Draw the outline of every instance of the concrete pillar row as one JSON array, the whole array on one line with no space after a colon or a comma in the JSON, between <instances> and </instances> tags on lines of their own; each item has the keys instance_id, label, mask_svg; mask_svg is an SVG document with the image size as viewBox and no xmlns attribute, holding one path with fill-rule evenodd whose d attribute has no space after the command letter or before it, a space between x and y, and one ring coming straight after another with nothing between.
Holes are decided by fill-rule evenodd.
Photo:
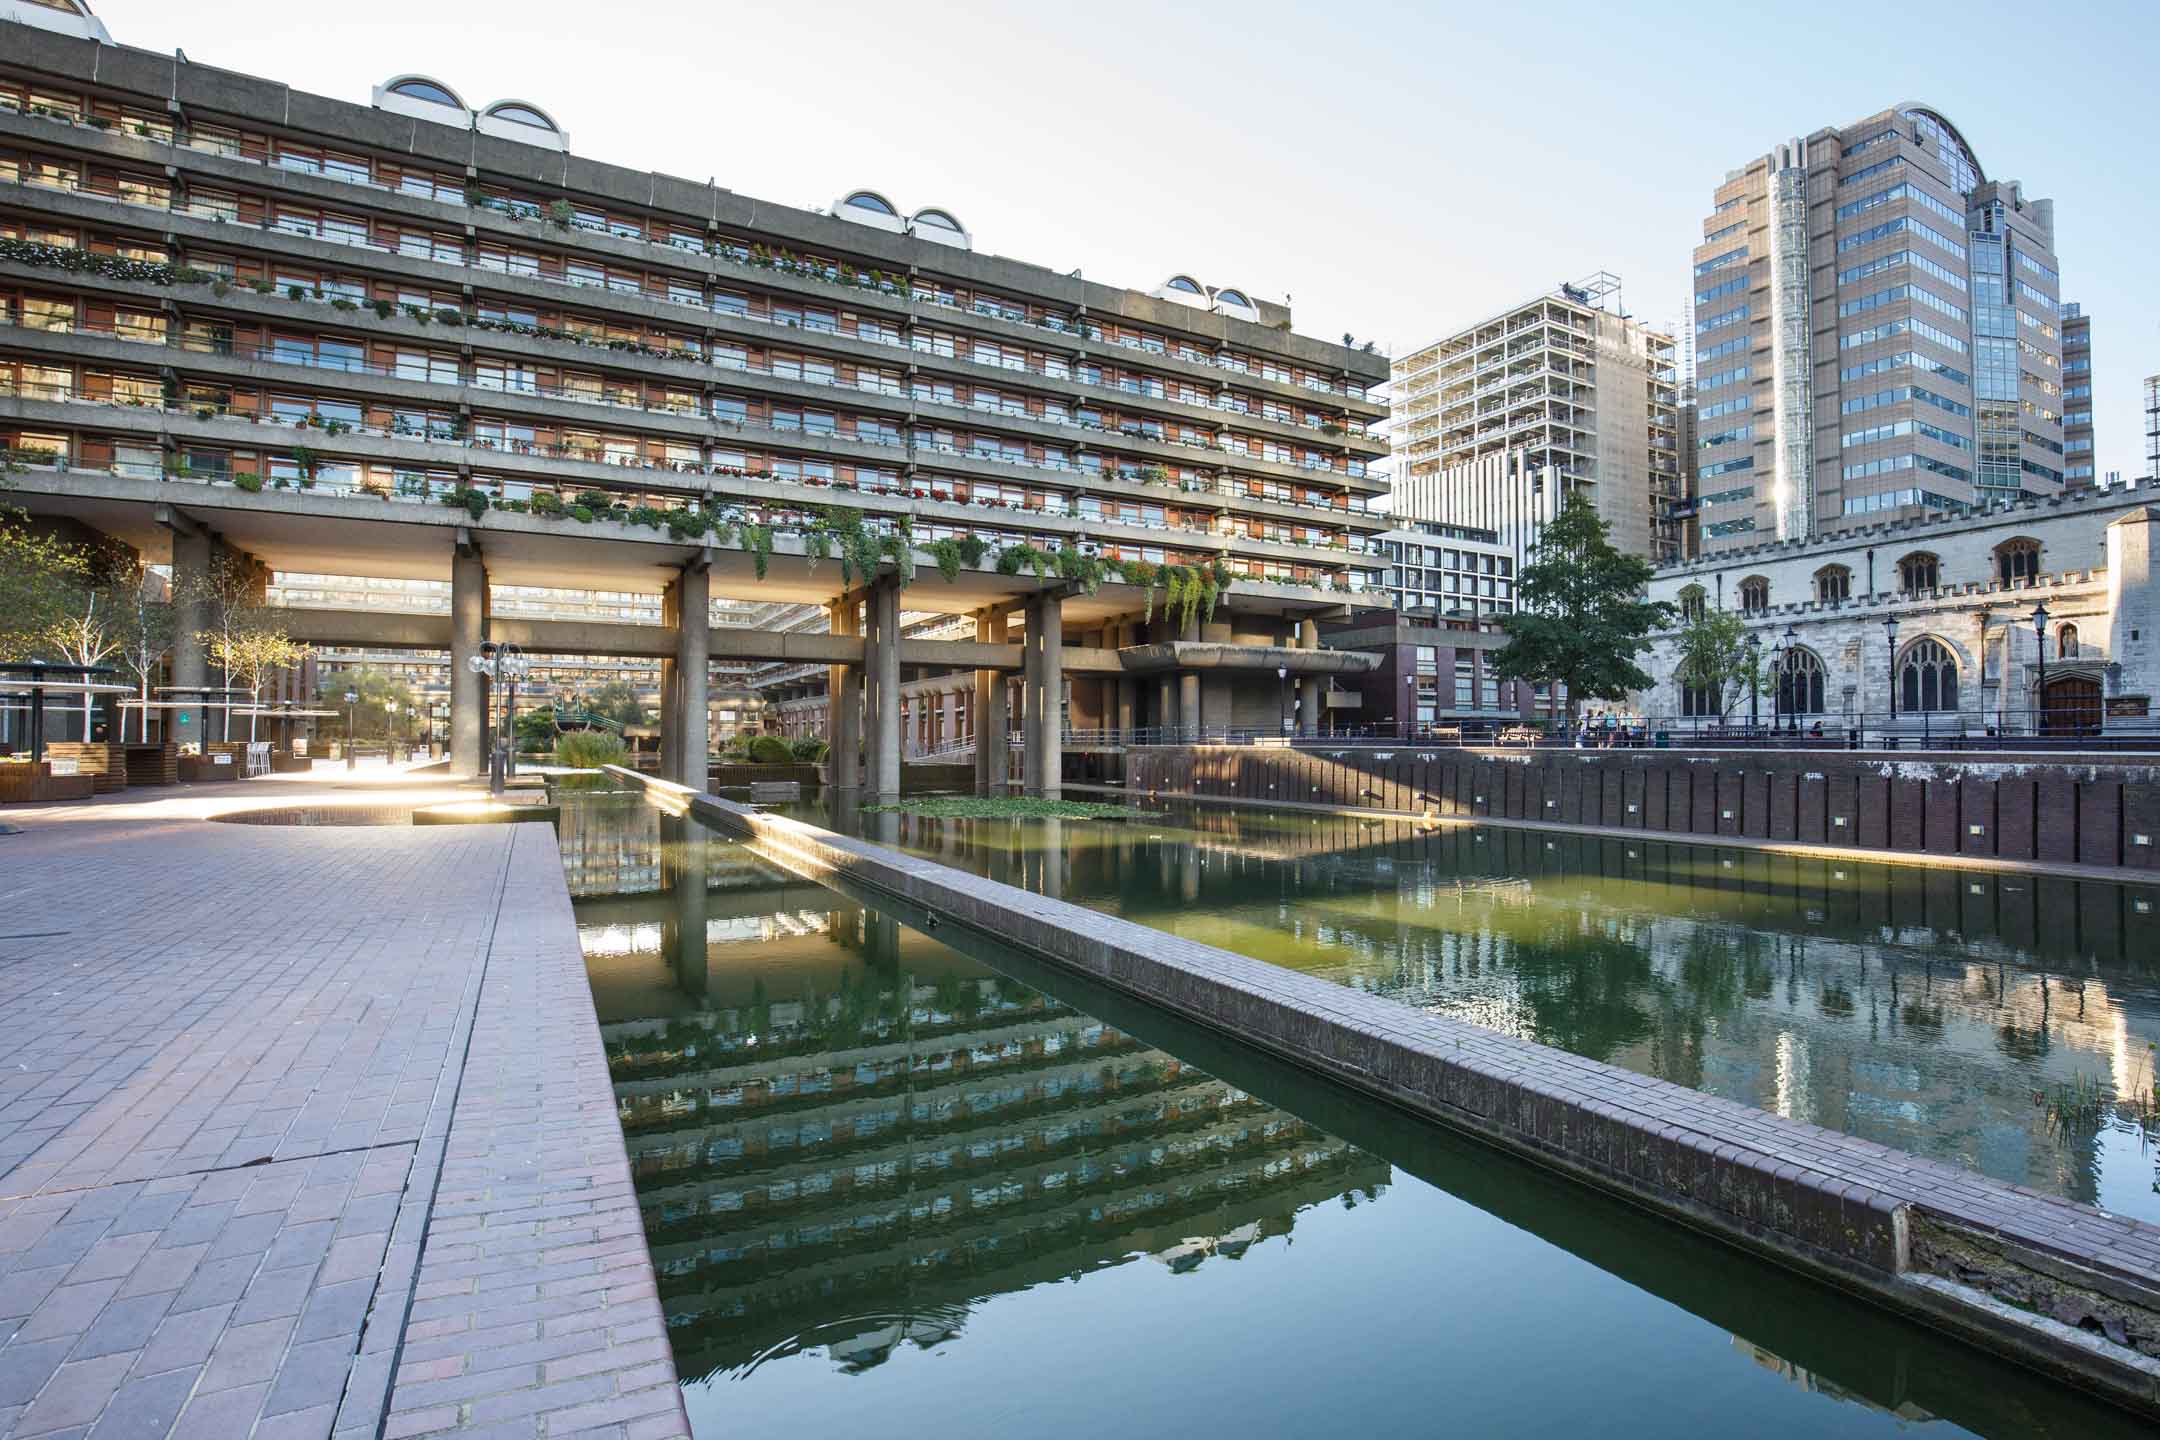
<instances>
[{"instance_id":1,"label":"concrete pillar row","mask_svg":"<svg viewBox=\"0 0 2160 1440\"><path fill-rule=\"evenodd\" d=\"M663 720L663 755L673 763L675 780L702 792L709 782L710 728L709 691L710 631L710 570L702 558L686 565L669 588L676 632L672 703Z\"/></svg>"},{"instance_id":2,"label":"concrete pillar row","mask_svg":"<svg viewBox=\"0 0 2160 1440\"><path fill-rule=\"evenodd\" d=\"M1053 800L1061 795L1062 755L1062 599L1055 595L1035 595L1026 602L1026 633L1023 653L1025 749L1024 760L1024 794Z\"/></svg>"},{"instance_id":3,"label":"concrete pillar row","mask_svg":"<svg viewBox=\"0 0 2160 1440\"><path fill-rule=\"evenodd\" d=\"M837 664L829 667L827 740L829 745L828 768L831 784L837 789L856 791L861 785L862 713L862 665ZM857 602L845 597L829 604L829 631L836 636L860 637L863 628Z\"/></svg>"},{"instance_id":4,"label":"concrete pillar row","mask_svg":"<svg viewBox=\"0 0 2160 1440\"><path fill-rule=\"evenodd\" d=\"M452 561L450 690L450 765L453 775L476 776L486 772L483 738L486 692L484 679L471 669L471 657L479 655L487 634L489 601L487 571L477 546L466 544L456 547Z\"/></svg>"},{"instance_id":5,"label":"concrete pillar row","mask_svg":"<svg viewBox=\"0 0 2160 1440\"><path fill-rule=\"evenodd\" d=\"M869 591L867 607L872 619L866 646L865 661L874 692L865 712L872 743L868 746L869 764L864 786L880 801L899 795L902 753L899 647L899 588L896 580L888 577L875 580Z\"/></svg>"},{"instance_id":6,"label":"concrete pillar row","mask_svg":"<svg viewBox=\"0 0 2160 1440\"><path fill-rule=\"evenodd\" d=\"M171 667L172 683L180 687L207 686L208 662L203 633L211 626L207 593L215 541L207 532L191 525L174 525L171 538L174 627ZM185 696L182 708L166 712L171 722L166 732L182 747L199 747L211 732L205 727L207 713L201 703L203 695Z\"/></svg>"},{"instance_id":7,"label":"concrete pillar row","mask_svg":"<svg viewBox=\"0 0 2160 1440\"><path fill-rule=\"evenodd\" d=\"M1002 795L1009 787L1009 688L1005 672L987 669L975 671L976 781L979 794ZM977 616L977 639L983 643L1008 644L1008 618L1004 609L992 607Z\"/></svg>"}]
</instances>

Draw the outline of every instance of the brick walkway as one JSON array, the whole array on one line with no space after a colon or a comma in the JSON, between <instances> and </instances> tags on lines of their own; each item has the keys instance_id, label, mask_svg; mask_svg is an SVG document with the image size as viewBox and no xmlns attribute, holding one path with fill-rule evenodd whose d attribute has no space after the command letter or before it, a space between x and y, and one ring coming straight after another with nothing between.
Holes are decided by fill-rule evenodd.
<instances>
[{"instance_id":1,"label":"brick walkway","mask_svg":"<svg viewBox=\"0 0 2160 1440\"><path fill-rule=\"evenodd\" d=\"M194 791L154 800L8 813L27 833L0 839L0 1435L135 1436L687 1435L553 833L549 826L282 828L186 820ZM351 786L265 782L218 786L213 803L351 798ZM391 777L361 775L371 804Z\"/></svg>"}]
</instances>

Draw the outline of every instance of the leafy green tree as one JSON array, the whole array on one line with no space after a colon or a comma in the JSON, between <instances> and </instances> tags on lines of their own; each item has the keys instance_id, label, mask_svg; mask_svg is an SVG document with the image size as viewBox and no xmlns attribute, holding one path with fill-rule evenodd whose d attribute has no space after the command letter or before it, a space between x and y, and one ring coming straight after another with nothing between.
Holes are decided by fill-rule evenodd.
<instances>
[{"instance_id":1,"label":"leafy green tree","mask_svg":"<svg viewBox=\"0 0 2160 1440\"><path fill-rule=\"evenodd\" d=\"M148 702L151 690L175 641L175 617L166 582L138 561L122 569L110 582L115 602L119 664L134 681L145 707L137 710L137 739L147 738Z\"/></svg>"},{"instance_id":2,"label":"leafy green tree","mask_svg":"<svg viewBox=\"0 0 2160 1440\"><path fill-rule=\"evenodd\" d=\"M418 699L404 681L372 667L321 672L318 684L318 702L321 708L336 710L341 717L347 709L344 696L349 690L360 696L353 708L353 732L355 736L403 734L418 721ZM394 717L387 707L394 702L399 706Z\"/></svg>"},{"instance_id":3,"label":"leafy green tree","mask_svg":"<svg viewBox=\"0 0 2160 1440\"><path fill-rule=\"evenodd\" d=\"M93 558L86 549L31 527L27 514L10 508L0 508L0 660L17 661L53 656L52 631L77 612L95 579Z\"/></svg>"},{"instance_id":4,"label":"leafy green tree","mask_svg":"<svg viewBox=\"0 0 2160 1440\"><path fill-rule=\"evenodd\" d=\"M1607 538L1607 526L1580 491L1570 494L1553 521L1546 526L1517 580L1518 610L1501 621L1509 642L1491 656L1495 672L1502 678L1564 685L1571 722L1585 698L1618 701L1651 685L1651 678L1634 660L1650 648L1649 634L1669 622L1672 607L1644 596L1653 569L1647 560L1618 551Z\"/></svg>"},{"instance_id":5,"label":"leafy green tree","mask_svg":"<svg viewBox=\"0 0 2160 1440\"><path fill-rule=\"evenodd\" d=\"M603 684L581 698L579 707L612 720L621 726L648 724L652 713L640 700L637 690L631 683L618 680Z\"/></svg>"},{"instance_id":6,"label":"leafy green tree","mask_svg":"<svg viewBox=\"0 0 2160 1440\"><path fill-rule=\"evenodd\" d=\"M1716 695L1721 717L1729 717L1736 705L1749 694L1761 694L1766 686L1765 669L1759 648L1747 645L1748 627L1737 613L1723 609L1704 609L1685 624L1677 640L1679 657L1674 677L1688 687L1712 691Z\"/></svg>"}]
</instances>

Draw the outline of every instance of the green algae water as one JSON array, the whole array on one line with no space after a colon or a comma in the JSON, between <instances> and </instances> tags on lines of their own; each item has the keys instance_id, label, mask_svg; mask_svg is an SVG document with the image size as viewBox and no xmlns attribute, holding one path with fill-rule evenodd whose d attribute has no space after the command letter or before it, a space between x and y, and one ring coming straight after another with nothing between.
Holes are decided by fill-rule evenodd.
<instances>
[{"instance_id":1,"label":"green algae water","mask_svg":"<svg viewBox=\"0 0 2160 1440\"><path fill-rule=\"evenodd\" d=\"M988 876L1401 1002L2157 1223L2154 1042L2160 1039L2160 887L1926 866L1894 866L1481 826L1425 831L1404 823L1196 810L1143 822L943 821L896 815L809 815Z\"/></svg>"},{"instance_id":2,"label":"green algae water","mask_svg":"<svg viewBox=\"0 0 2160 1440\"><path fill-rule=\"evenodd\" d=\"M1846 1436L1900 1433L2107 1437L2141 1432L2119 1413L1603 1196L1304 1075L1160 1012L1038 966L983 939L792 877L748 850L627 796L589 796L566 805L560 835L678 1369L699 1435L1304 1435L1333 1434ZM998 865L1062 889L1088 870L1092 841L1005 836ZM962 837L916 835L910 844L950 851ZM1211 880L1178 908L1198 920Z\"/></svg>"}]
</instances>

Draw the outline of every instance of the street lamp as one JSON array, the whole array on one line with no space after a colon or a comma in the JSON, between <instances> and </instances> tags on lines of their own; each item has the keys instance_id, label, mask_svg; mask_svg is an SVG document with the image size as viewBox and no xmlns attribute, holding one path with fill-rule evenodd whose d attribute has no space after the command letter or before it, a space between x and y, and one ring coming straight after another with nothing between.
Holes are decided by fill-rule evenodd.
<instances>
[{"instance_id":1,"label":"street lamp","mask_svg":"<svg viewBox=\"0 0 2160 1440\"><path fill-rule=\"evenodd\" d=\"M1279 718L1284 735L1290 734L1291 727L1288 715L1286 694L1287 686L1287 666L1279 666L1277 670L1278 680L1278 702Z\"/></svg>"},{"instance_id":2,"label":"street lamp","mask_svg":"<svg viewBox=\"0 0 2160 1440\"><path fill-rule=\"evenodd\" d=\"M2038 658L2038 669L2035 696L2035 736L2045 734L2046 638L2047 625L2050 617L2043 600L2035 605L2031 618L2036 639Z\"/></svg>"},{"instance_id":3,"label":"street lamp","mask_svg":"<svg viewBox=\"0 0 2160 1440\"><path fill-rule=\"evenodd\" d=\"M347 728L344 746L347 770L356 769L356 756L353 743L354 737L355 709L359 696L356 690L348 689L344 694L344 699L347 706Z\"/></svg>"},{"instance_id":4,"label":"street lamp","mask_svg":"<svg viewBox=\"0 0 2160 1440\"><path fill-rule=\"evenodd\" d=\"M1781 702L1786 713L1790 718L1790 732L1795 736L1799 735L1798 714L1799 697L1797 651L1798 634L1795 626L1789 624L1784 634L1785 672L1781 679Z\"/></svg>"},{"instance_id":5,"label":"street lamp","mask_svg":"<svg viewBox=\"0 0 2160 1440\"><path fill-rule=\"evenodd\" d=\"M1761 648L1759 635L1751 632L1746 639L1750 696L1750 733L1755 733L1759 727L1760 652Z\"/></svg>"},{"instance_id":6,"label":"street lamp","mask_svg":"<svg viewBox=\"0 0 2160 1440\"><path fill-rule=\"evenodd\" d=\"M386 761L389 757L389 751L395 745L397 725L396 718L399 712L399 703L394 700L386 701Z\"/></svg>"},{"instance_id":7,"label":"street lamp","mask_svg":"<svg viewBox=\"0 0 2160 1440\"><path fill-rule=\"evenodd\" d=\"M1886 616L1883 621L1889 662L1888 672L1889 714L1891 721L1896 721L1898 711L1898 678L1896 672L1896 641L1899 625L1895 616Z\"/></svg>"},{"instance_id":8,"label":"street lamp","mask_svg":"<svg viewBox=\"0 0 2160 1440\"><path fill-rule=\"evenodd\" d=\"M529 663L515 644L484 641L478 654L469 657L469 668L475 673L490 679L495 689L504 692L499 708L493 745L490 755L490 793L498 796L503 793L506 772L515 761L508 732L513 723L516 682L529 671Z\"/></svg>"},{"instance_id":9,"label":"street lamp","mask_svg":"<svg viewBox=\"0 0 2160 1440\"><path fill-rule=\"evenodd\" d=\"M1773 693L1773 720L1771 731L1773 735L1781 733L1784 698L1781 685L1784 663L1784 648L1781 640L1773 642L1770 652L1768 674L1774 686Z\"/></svg>"}]
</instances>

